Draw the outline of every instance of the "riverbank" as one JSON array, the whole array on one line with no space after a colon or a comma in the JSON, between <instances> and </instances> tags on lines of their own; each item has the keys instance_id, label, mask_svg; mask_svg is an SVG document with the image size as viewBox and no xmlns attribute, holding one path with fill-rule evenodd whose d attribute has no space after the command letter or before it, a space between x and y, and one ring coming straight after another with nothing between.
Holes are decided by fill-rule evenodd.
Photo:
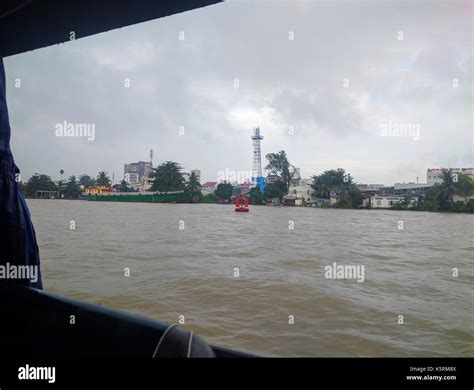
<instances>
[{"instance_id":1,"label":"riverbank","mask_svg":"<svg viewBox=\"0 0 474 390\"><path fill-rule=\"evenodd\" d=\"M43 198L33 198L29 197L25 199L50 200L78 200L96 202L116 202L125 203L129 202L136 203L159 203L182 204L190 203L203 205L210 204L233 205L233 202L221 203L205 201L204 199L193 201L193 196L189 193L146 194L141 193L125 194L98 195L88 195L78 199L55 198L51 199ZM340 210L377 210L423 212L447 214L474 214L474 208L470 203L463 206L458 204L449 210L426 209L419 207L402 208L396 206L389 208L384 208L380 207L374 208L368 207L350 208L346 208L326 206L298 206L281 204L277 206L269 204L265 205L251 205L251 208L258 207L284 208L299 209L317 209Z\"/></svg>"}]
</instances>

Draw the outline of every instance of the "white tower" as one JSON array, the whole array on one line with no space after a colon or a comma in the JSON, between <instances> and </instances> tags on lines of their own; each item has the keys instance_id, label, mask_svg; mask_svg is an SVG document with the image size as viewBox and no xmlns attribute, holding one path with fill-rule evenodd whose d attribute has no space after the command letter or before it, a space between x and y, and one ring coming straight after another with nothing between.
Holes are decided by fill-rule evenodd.
<instances>
[{"instance_id":1,"label":"white tower","mask_svg":"<svg viewBox=\"0 0 474 390\"><path fill-rule=\"evenodd\" d=\"M263 136L261 136L259 127L257 127L253 129L253 136L252 134L251 138L253 141L253 168L252 170L253 178L255 181L258 177L262 177L262 169L261 154L260 141L263 140Z\"/></svg>"}]
</instances>

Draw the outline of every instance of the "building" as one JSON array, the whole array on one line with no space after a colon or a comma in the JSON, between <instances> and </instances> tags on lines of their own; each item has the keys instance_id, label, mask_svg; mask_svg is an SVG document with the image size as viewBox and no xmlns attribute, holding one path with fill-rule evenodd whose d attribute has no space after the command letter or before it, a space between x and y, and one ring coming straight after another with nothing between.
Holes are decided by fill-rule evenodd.
<instances>
[{"instance_id":1,"label":"building","mask_svg":"<svg viewBox=\"0 0 474 390\"><path fill-rule=\"evenodd\" d=\"M415 190L413 191L419 190L423 190L423 189L432 187L433 184L425 183L395 183L394 185L394 189L395 191L400 190Z\"/></svg>"},{"instance_id":2,"label":"building","mask_svg":"<svg viewBox=\"0 0 474 390\"><path fill-rule=\"evenodd\" d=\"M356 188L361 192L374 192L382 190L391 187L387 187L383 184L356 184Z\"/></svg>"},{"instance_id":3,"label":"building","mask_svg":"<svg viewBox=\"0 0 474 390\"><path fill-rule=\"evenodd\" d=\"M278 181L282 181L282 178L280 176L272 174L271 174L266 177L266 184L272 184Z\"/></svg>"},{"instance_id":4,"label":"building","mask_svg":"<svg viewBox=\"0 0 474 390\"><path fill-rule=\"evenodd\" d=\"M128 174L138 174L138 181L142 181L143 179L147 179L152 172L153 170L153 166L151 162L139 161L139 162L127 164L124 164L124 179L127 173ZM132 184L131 182L128 183Z\"/></svg>"},{"instance_id":5,"label":"building","mask_svg":"<svg viewBox=\"0 0 474 390\"><path fill-rule=\"evenodd\" d=\"M243 182L245 183L238 184L234 184L233 187L232 197L236 197L240 195L244 195L249 193L251 188L252 188L252 183L248 182Z\"/></svg>"},{"instance_id":6,"label":"building","mask_svg":"<svg viewBox=\"0 0 474 390\"><path fill-rule=\"evenodd\" d=\"M133 186L138 185L140 182L139 174L137 173L129 172L124 174L124 180L128 183Z\"/></svg>"},{"instance_id":7,"label":"building","mask_svg":"<svg viewBox=\"0 0 474 390\"><path fill-rule=\"evenodd\" d=\"M427 179L426 178L427 183L432 185L435 184L441 184L442 182L442 168L428 168L426 173ZM449 170L453 173L460 173L465 174L474 179L474 168L449 168Z\"/></svg>"},{"instance_id":8,"label":"building","mask_svg":"<svg viewBox=\"0 0 474 390\"><path fill-rule=\"evenodd\" d=\"M201 191L203 195L213 194L217 187L218 182L207 182L201 185Z\"/></svg>"},{"instance_id":9,"label":"building","mask_svg":"<svg viewBox=\"0 0 474 390\"><path fill-rule=\"evenodd\" d=\"M84 190L85 193L89 195L94 195L107 193L111 193L112 191L112 186L110 185L108 186L102 186L90 187L86 187Z\"/></svg>"},{"instance_id":10,"label":"building","mask_svg":"<svg viewBox=\"0 0 474 390\"><path fill-rule=\"evenodd\" d=\"M149 177L153 171L153 167L152 162L139 161L139 162L127 164L124 164L124 180L132 186L136 190L140 191L145 191L150 188L150 184ZM150 156L154 155L150 151Z\"/></svg>"},{"instance_id":11,"label":"building","mask_svg":"<svg viewBox=\"0 0 474 390\"><path fill-rule=\"evenodd\" d=\"M397 195L370 195L370 208L384 208L388 209L397 204L405 200L405 196ZM412 208L416 203L416 199L411 199L410 202Z\"/></svg>"},{"instance_id":12,"label":"building","mask_svg":"<svg viewBox=\"0 0 474 390\"><path fill-rule=\"evenodd\" d=\"M309 205L318 204L317 198L315 196L315 191L309 183L308 179L300 179L299 184L295 185L290 185L290 187L287 195L285 195L283 199L287 205L304 206Z\"/></svg>"},{"instance_id":13,"label":"building","mask_svg":"<svg viewBox=\"0 0 474 390\"><path fill-rule=\"evenodd\" d=\"M288 196L295 196L297 200L298 199L302 199L302 203L311 203L315 201L314 196L314 190L310 185L306 184L303 184L301 185L290 186L288 193ZM295 202L298 203L300 202Z\"/></svg>"},{"instance_id":14,"label":"building","mask_svg":"<svg viewBox=\"0 0 474 390\"><path fill-rule=\"evenodd\" d=\"M303 178L305 179L300 179L298 184L301 185L306 185L311 186L313 184L314 180L311 178Z\"/></svg>"}]
</instances>

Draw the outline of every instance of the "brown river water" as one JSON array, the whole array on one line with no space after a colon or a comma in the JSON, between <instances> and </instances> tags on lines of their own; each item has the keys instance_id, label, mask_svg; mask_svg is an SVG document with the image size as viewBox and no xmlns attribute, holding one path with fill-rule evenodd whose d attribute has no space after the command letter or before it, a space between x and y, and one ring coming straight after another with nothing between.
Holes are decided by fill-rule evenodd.
<instances>
[{"instance_id":1,"label":"brown river water","mask_svg":"<svg viewBox=\"0 0 474 390\"><path fill-rule=\"evenodd\" d=\"M49 291L129 311L174 324L184 315L185 326L199 333L211 344L268 356L474 356L473 266L474 242L474 215L382 210L344 210L254 206L249 213L235 213L231 205L115 203L51 200L28 200L40 247L44 288ZM339 265L364 265L364 280L325 278L325 266L332 266L335 261ZM124 275L124 268L130 268L130 277ZM70 230L70 221L75 221L75 230ZM459 275L453 277L453 268L457 268ZM403 220L403 230L397 229Z\"/></svg>"}]
</instances>

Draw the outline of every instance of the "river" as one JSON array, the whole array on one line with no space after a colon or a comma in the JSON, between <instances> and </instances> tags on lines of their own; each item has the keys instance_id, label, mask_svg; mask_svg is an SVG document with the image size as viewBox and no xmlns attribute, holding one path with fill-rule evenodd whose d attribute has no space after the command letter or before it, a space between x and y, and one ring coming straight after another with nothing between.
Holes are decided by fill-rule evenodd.
<instances>
[{"instance_id":1,"label":"river","mask_svg":"<svg viewBox=\"0 0 474 390\"><path fill-rule=\"evenodd\" d=\"M474 232L474 215L382 210L345 210L254 206L249 213L235 213L231 205L119 203L54 200L28 200L40 247L44 288L50 291L129 311L171 323L184 318L185 326L195 331L212 344L268 356L398 356L474 356L473 274ZM326 266L332 266L338 264L364 266L364 279L326 279ZM124 268L130 268L130 277L125 276Z\"/></svg>"}]
</instances>

